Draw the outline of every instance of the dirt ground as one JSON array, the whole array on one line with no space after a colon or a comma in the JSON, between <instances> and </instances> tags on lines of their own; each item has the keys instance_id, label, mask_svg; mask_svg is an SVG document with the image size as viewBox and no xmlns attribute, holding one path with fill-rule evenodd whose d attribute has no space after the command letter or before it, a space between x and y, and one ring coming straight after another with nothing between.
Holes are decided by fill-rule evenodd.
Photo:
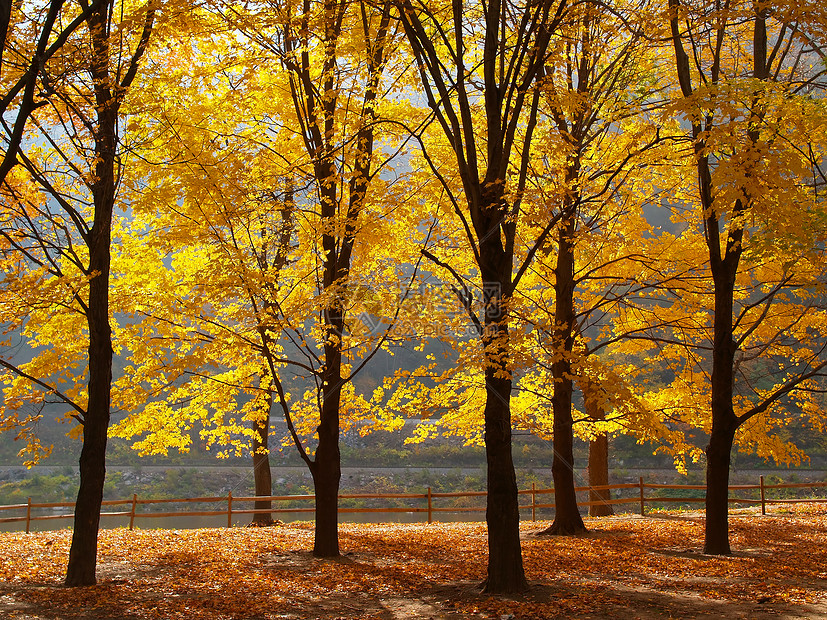
<instances>
[{"instance_id":1,"label":"dirt ground","mask_svg":"<svg viewBox=\"0 0 827 620\"><path fill-rule=\"evenodd\" d=\"M178 530L105 530L100 536L98 586L68 589L61 585L70 539L70 531L0 534L0 617L20 620L185 618L189 619L455 619L614 618L656 620L671 618L827 618L827 505L808 505L793 512L763 516L747 512L730 518L734 556L721 558L700 553L704 522L701 515L663 513L646 517L624 516L587 520L588 534L575 537L537 536L548 522L523 523L523 558L531 589L519 596L495 597L481 594L479 585L485 575L487 542L484 524L341 525L342 557L334 560L312 557L312 524L300 523L261 528Z\"/></svg>"}]
</instances>

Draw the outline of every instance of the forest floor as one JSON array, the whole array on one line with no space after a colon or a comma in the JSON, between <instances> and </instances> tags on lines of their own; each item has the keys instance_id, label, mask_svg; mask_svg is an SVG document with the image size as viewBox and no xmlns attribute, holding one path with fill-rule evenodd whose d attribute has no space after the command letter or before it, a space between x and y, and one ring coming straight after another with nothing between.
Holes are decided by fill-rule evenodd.
<instances>
[{"instance_id":1,"label":"forest floor","mask_svg":"<svg viewBox=\"0 0 827 620\"><path fill-rule=\"evenodd\" d=\"M341 525L342 558L331 561L312 557L312 523L297 523L264 528L173 530L103 530L99 538L98 586L68 589L61 585L72 532L0 533L0 619L37 620L78 618L105 619L331 619L364 620L493 618L502 620L560 618L637 618L647 620L674 618L827 618L827 503L772 507L772 515L762 516L753 510L738 511L730 519L733 556L716 558L702 554L703 514L658 512L644 517L629 515L585 520L590 533L574 537L537 536L549 522L523 522L522 548L530 590L518 596L498 597L481 594L478 586L485 576L487 541L484 523Z\"/></svg>"}]
</instances>

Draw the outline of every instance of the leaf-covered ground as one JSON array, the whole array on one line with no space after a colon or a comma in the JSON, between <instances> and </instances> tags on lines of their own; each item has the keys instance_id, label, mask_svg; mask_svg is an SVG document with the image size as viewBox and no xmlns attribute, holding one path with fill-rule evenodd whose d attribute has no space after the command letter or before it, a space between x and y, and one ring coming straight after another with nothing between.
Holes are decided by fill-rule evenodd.
<instances>
[{"instance_id":1,"label":"leaf-covered ground","mask_svg":"<svg viewBox=\"0 0 827 620\"><path fill-rule=\"evenodd\" d=\"M61 586L70 540L69 531L0 534L0 618L39 619L68 618L179 618L183 619L286 618L394 619L399 618L684 618L707 617L748 618L827 618L827 504L802 506L788 514L763 517L751 514L731 518L733 556L722 559L700 554L703 522L700 515L629 516L587 520L590 534L569 539L533 535L549 523L523 523L523 554L532 590L514 598L498 598L480 594L476 585L484 578L487 545L484 524L424 524L342 525L341 541L345 555L337 561L312 558L312 524L303 523L264 528L177 530L104 530L100 536L98 586L70 589Z\"/></svg>"}]
</instances>

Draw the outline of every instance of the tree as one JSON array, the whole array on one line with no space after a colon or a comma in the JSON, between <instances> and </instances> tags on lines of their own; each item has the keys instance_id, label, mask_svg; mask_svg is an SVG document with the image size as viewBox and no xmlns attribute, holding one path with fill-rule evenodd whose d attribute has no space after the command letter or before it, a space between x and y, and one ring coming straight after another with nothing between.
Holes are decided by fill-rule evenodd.
<instances>
[{"instance_id":1,"label":"tree","mask_svg":"<svg viewBox=\"0 0 827 620\"><path fill-rule=\"evenodd\" d=\"M822 283L823 200L818 192L824 181L821 156L824 116L823 99L819 99L827 69L823 64L824 29L821 10L807 3L783 3L773 7L751 2L716 3L669 0L670 25L681 98L677 108L691 126L692 150L698 178L697 213L701 215L714 293L710 383L711 427L706 451L707 479L705 553L730 554L727 516L730 455L736 434L746 423L763 414L793 392L806 389L809 381L823 374L825 366L823 334L807 318L815 315L815 305L805 302ZM768 385L751 384L746 368L762 358L781 364Z\"/></svg>"},{"instance_id":2,"label":"tree","mask_svg":"<svg viewBox=\"0 0 827 620\"><path fill-rule=\"evenodd\" d=\"M580 280L594 273L594 264L590 262L584 274L576 266L575 246L589 240L583 229L606 226L606 203L617 195L619 186L628 179L635 155L645 146L632 142L614 163L606 160L614 154L607 149L599 155L596 164L591 166L586 161L591 149L598 150L613 124L622 123L636 112L641 115L650 104L651 92L640 88L638 82L644 72L641 48L642 28L638 23L624 36L609 38L609 31L623 32L622 20L608 21L601 7L585 4L573 15L568 29L563 62L549 68L546 80L550 108L549 113L565 147L565 160L558 174L565 179L559 192L561 222L557 230L555 262L553 269L554 313L551 335L555 354L550 366L553 395L554 456L552 470L555 483L555 520L548 532L565 534L586 531L579 513L574 489L572 440L573 436L572 395L575 374L574 353L578 319L575 303L575 289ZM626 130L618 137L622 141L643 137L642 133ZM592 402L593 393L585 392L586 403ZM625 94L633 83L639 92ZM585 225L577 226L581 217L586 220ZM590 207L595 208L592 213L581 213Z\"/></svg>"},{"instance_id":3,"label":"tree","mask_svg":"<svg viewBox=\"0 0 827 620\"><path fill-rule=\"evenodd\" d=\"M395 46L388 4L376 9L343 2L311 3L262 3L245 7L221 6L222 20L234 34L215 38L218 56L231 62L216 79L214 70L198 76L195 87L189 81L181 100L169 103L155 113L162 130L153 123L148 128L158 136L146 145L162 151L173 163L164 170L148 171L158 181L153 196L139 183L134 189L156 228L159 208L167 231L161 243L177 245L172 274L157 256L152 260L161 274L149 283L168 282L151 297L160 301L137 341L158 343L151 353L138 344L132 358L150 390L159 383L152 375L164 373L165 403L153 403L154 411L132 414L117 429L122 436L145 435L135 446L146 451L190 444L184 435L197 420L211 443L240 446L239 438L252 441L254 454L260 453L273 401L285 419L292 442L313 475L316 497L315 555L338 556L339 434L357 409L367 408L351 382L387 338L366 331L358 315L368 301L359 292L370 287L370 296L398 297L401 288L387 275L404 262L414 218L395 215L403 191L388 166L389 157L374 154L377 140L392 154L397 138L383 127L382 107L388 61ZM181 338L193 355L177 359L158 352ZM172 333L161 343L153 333L161 319ZM251 437L239 428L241 419L258 426ZM401 239L393 249L378 245L395 236ZM146 392L143 387L128 399L136 404ZM234 40L240 32L250 38L243 47ZM278 185L289 176L290 190ZM170 205L177 191L180 204ZM157 419L165 420L159 433Z\"/></svg>"},{"instance_id":4,"label":"tree","mask_svg":"<svg viewBox=\"0 0 827 620\"><path fill-rule=\"evenodd\" d=\"M322 52L319 65L312 66L310 53L311 35L310 22L317 17L308 2L300 11L284 5L283 45L277 50L290 77L290 88L308 156L312 159L314 183L318 196L322 226L322 288L330 295L323 308L324 352L321 381L321 400L317 448L313 460L300 447L300 453L310 469L314 482L316 501L316 525L314 555L326 557L339 555L338 532L338 492L341 473L339 442L342 387L345 382L342 365L342 343L345 332L345 295L350 276L354 245L370 179L376 171L371 169L379 82L386 61L390 8L389 2L381 6L377 24L372 24L363 5L361 15L367 66L361 117L355 138L357 149L350 174L337 167L337 150L334 129L339 97L334 69L340 60L338 46L343 33L342 26L349 3L327 0L321 10L323 27L316 34ZM340 182L349 176L347 202L339 193ZM343 233L335 234L340 226Z\"/></svg>"},{"instance_id":5,"label":"tree","mask_svg":"<svg viewBox=\"0 0 827 620\"><path fill-rule=\"evenodd\" d=\"M665 186L657 164L668 154L669 145L662 140L656 116L662 101L663 80L658 77L656 56L646 37L655 36L648 24L653 8L647 1L610 7L589 3L571 7L561 26L557 48L544 69L542 109L544 117L537 129L540 147L532 163L527 211L552 204L561 218L552 235L538 253L531 274L523 281L521 314L530 317L533 329L523 345L529 358L537 360L521 379L520 388L529 392L519 422L554 439L553 471L555 494L555 520L545 533L574 534L585 531L575 495L573 443L575 428L573 401L575 387L579 386L586 414L579 426L592 441L592 455L598 445L604 448L599 469L590 461L589 474L604 473L597 485L608 485L606 429L614 426L605 420L609 405L630 414L640 406L610 361L597 356L616 335L607 329L618 307L655 289L659 279L648 250L653 249L655 232L644 213ZM541 410L551 407L552 416Z\"/></svg>"},{"instance_id":6,"label":"tree","mask_svg":"<svg viewBox=\"0 0 827 620\"><path fill-rule=\"evenodd\" d=\"M206 156L158 169L153 181L161 186L168 180L187 189L171 217L155 196L133 203L137 219L116 264L120 284L128 286L137 298L123 309L132 319L118 329L119 339L130 348L128 373L116 385L119 408L133 412L113 426L112 435L127 438L142 437L132 445L143 454L166 454L171 447L185 453L191 448L193 427L199 425L202 445L222 457L247 453L252 457L255 495L264 497L272 495L270 463L270 420L274 392L272 372L283 365L284 351L270 334L282 269L287 266L295 224L295 207L291 184L270 176L274 171L263 161L250 158L248 138L242 131L230 141L226 159L214 150ZM272 524L271 500L256 500L253 525ZM224 167L236 158L245 160L256 173L239 166L237 178ZM208 162L218 155L224 175L217 181ZM180 140L187 132L170 116L165 117ZM178 105L174 107L193 122L196 110ZM268 184L267 193L259 195L248 182ZM174 249L164 256L157 251L174 239ZM183 144L167 141L173 151ZM186 236L180 233L184 223L188 223Z\"/></svg>"},{"instance_id":7,"label":"tree","mask_svg":"<svg viewBox=\"0 0 827 620\"><path fill-rule=\"evenodd\" d=\"M16 154L25 171L6 179L2 238L7 277L3 291L8 300L6 323L33 334L32 345L61 347L60 338L77 339L77 333L87 332L89 344L84 358L56 359L48 354L19 366L3 360L2 365L15 376L5 397L17 401L28 398L41 402L53 397L69 406L82 427L83 443L80 458L80 481L66 581L68 586L94 585L98 530L105 472L106 441L110 414L110 394L113 350L110 325L109 280L112 223L119 172L119 109L136 75L153 29L155 10L152 6L137 9L138 23L126 21L118 37L110 40L110 25L121 18L115 3L99 3L93 8L83 4L85 28L55 51L49 64L37 68L45 99L33 105L43 111L34 121L39 131ZM59 380L75 376L71 369L82 363L89 380L85 389L64 389ZM19 304L19 279L27 285L42 288L34 305ZM81 316L86 324L75 333L64 333L65 322ZM123 58L130 43L134 50L131 57Z\"/></svg>"},{"instance_id":8,"label":"tree","mask_svg":"<svg viewBox=\"0 0 827 620\"><path fill-rule=\"evenodd\" d=\"M535 88L544 66L552 37L564 11L565 2L522 2L461 3L428 6L406 0L398 4L399 16L419 69L425 97L453 153L464 196L460 198L447 181L443 185L457 216L461 221L479 273L484 306L482 318L471 313L485 357L484 433L487 463L488 574L483 590L493 593L508 593L527 589L519 538L519 517L516 480L511 451L511 414L512 370L509 349L509 300L538 247L549 234L556 220L552 218L528 249L525 261L515 268L517 226L527 179L530 147L537 118L541 90ZM469 291L464 281L459 279L459 290ZM435 166L433 171L441 180L445 178ZM450 272L450 265L437 262Z\"/></svg>"}]
</instances>

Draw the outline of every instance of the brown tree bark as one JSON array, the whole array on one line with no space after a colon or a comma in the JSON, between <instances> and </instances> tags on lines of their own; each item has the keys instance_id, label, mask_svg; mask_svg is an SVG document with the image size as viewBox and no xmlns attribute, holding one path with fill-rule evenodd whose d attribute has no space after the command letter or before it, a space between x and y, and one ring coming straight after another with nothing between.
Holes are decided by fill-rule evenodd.
<instances>
[{"instance_id":1,"label":"brown tree bark","mask_svg":"<svg viewBox=\"0 0 827 620\"><path fill-rule=\"evenodd\" d=\"M551 369L554 382L552 399L553 417L553 447L552 473L555 492L555 517L552 525L541 533L545 534L566 535L578 534L587 531L579 511L575 490L574 469L572 400L573 390L573 372L571 359L574 343L575 311L574 302L574 265L575 261L573 239L575 229L574 204L567 206L564 218L558 233L558 253L555 268L555 327L553 340L556 356ZM576 175L576 169L569 172L569 176Z\"/></svg>"},{"instance_id":2,"label":"brown tree bark","mask_svg":"<svg viewBox=\"0 0 827 620\"><path fill-rule=\"evenodd\" d=\"M704 553L715 555L731 555L728 524L728 509L730 461L735 431L738 424L722 422L719 418L713 420L713 428L706 451L707 459L706 478L707 486L705 503L706 517L704 532Z\"/></svg>"},{"instance_id":3,"label":"brown tree bark","mask_svg":"<svg viewBox=\"0 0 827 620\"><path fill-rule=\"evenodd\" d=\"M488 396L485 407L485 440L487 463L487 490L486 519L488 526L489 559L487 577L483 587L484 591L499 592L517 592L528 589L528 583L525 577L519 535L519 521L518 490L511 449L511 420L509 402L511 390L511 380L495 377L492 369L486 372L486 391Z\"/></svg>"},{"instance_id":4,"label":"brown tree bark","mask_svg":"<svg viewBox=\"0 0 827 620\"><path fill-rule=\"evenodd\" d=\"M611 499L611 491L607 489L595 489L609 484L609 438L606 432L600 432L591 438L589 442L588 470L589 498L590 502L589 513L590 517L610 516L614 514L612 505L608 503ZM583 377L581 381L585 412L590 423L605 421L606 413L600 402L599 385L587 377Z\"/></svg>"},{"instance_id":5,"label":"brown tree bark","mask_svg":"<svg viewBox=\"0 0 827 620\"><path fill-rule=\"evenodd\" d=\"M589 516L593 517L610 516L614 514L612 505L606 502L611 501L611 491L607 489L596 489L594 488L609 485L608 462L609 441L606 433L601 433L589 441L589 484L590 488L589 497L591 504L589 508Z\"/></svg>"},{"instance_id":6,"label":"brown tree bark","mask_svg":"<svg viewBox=\"0 0 827 620\"><path fill-rule=\"evenodd\" d=\"M111 332L108 320L108 294L110 253L109 249L110 221L106 216L105 204L101 210L96 207L96 220L92 235L95 240L91 247L90 270L99 272L90 282L87 319L90 334L89 359L88 405L83 421L83 444L79 461L80 484L75 506L74 526L65 582L67 586L95 585L97 542L105 476L105 464L110 401L112 354Z\"/></svg>"},{"instance_id":7,"label":"brown tree bark","mask_svg":"<svg viewBox=\"0 0 827 620\"><path fill-rule=\"evenodd\" d=\"M318 430L318 442L315 457L310 468L314 483L315 495L315 529L313 554L318 557L335 557L340 554L338 534L338 494L341 477L341 460L339 444L339 412L342 382L341 373L341 356L340 341L330 341L325 347L326 353L321 415ZM329 322L334 325L341 325L341 314L333 312Z\"/></svg>"},{"instance_id":8,"label":"brown tree bark","mask_svg":"<svg viewBox=\"0 0 827 620\"><path fill-rule=\"evenodd\" d=\"M477 233L480 239L480 264L483 281L484 326L482 336L482 343L486 353L485 385L486 397L484 412L484 439L486 448L487 480L486 520L488 528L489 555L487 577L482 587L485 592L518 592L528 589L523 563L519 535L519 514L518 491L512 453L512 430L510 400L512 385L508 347L509 335L506 301L512 288L511 257L503 245L498 232L500 217L506 206L501 188L504 184L490 182L487 186L495 191L482 193L484 207L477 221Z\"/></svg>"},{"instance_id":9,"label":"brown tree bark","mask_svg":"<svg viewBox=\"0 0 827 620\"><path fill-rule=\"evenodd\" d=\"M730 459L735 433L740 425L760 410L760 406L738 418L733 407L734 385L734 363L737 347L734 322L734 293L744 242L743 215L750 209L748 193L745 189L745 200L739 199L731 206L731 213L721 215L714 201L714 191L710 160L704 139L704 131L713 128L716 121L715 111L711 111L704 118L691 121L699 189L700 206L703 214L710 269L714 285L714 304L711 383L711 410L712 426L707 450L707 485L704 553L720 555L730 554L728 523L728 490ZM691 97L694 93L689 57L684 49L678 14L680 0L668 0L672 13L670 23L679 83L683 97ZM751 77L762 80L767 78L767 36L763 13L756 12L754 19L754 65ZM721 42L725 37L728 17L724 16L717 24L714 36L719 42L708 78L711 84L719 84L721 61ZM753 120L747 138L754 143L760 138L760 114L754 101Z\"/></svg>"},{"instance_id":10,"label":"brown tree bark","mask_svg":"<svg viewBox=\"0 0 827 620\"><path fill-rule=\"evenodd\" d=\"M712 427L707 448L707 483L705 536L704 553L730 555L728 524L728 489L731 452L736 431L740 423L733 410L734 382L734 360L737 347L734 340L733 317L734 294L737 272L742 251L741 242L743 235L741 228L730 232L727 241L726 253L722 257L720 249L720 241L716 233L707 234L710 253L710 263L714 284L714 305L711 398ZM700 165L701 179L709 179L708 165ZM707 218L718 225L717 218L711 215ZM711 187L711 180L707 180L702 185Z\"/></svg>"},{"instance_id":11,"label":"brown tree bark","mask_svg":"<svg viewBox=\"0 0 827 620\"><path fill-rule=\"evenodd\" d=\"M269 407L267 420L254 422L252 449L252 457L254 476L254 489L256 497L272 496L272 477L268 450L269 438ZM251 526L267 526L273 524L272 512L258 512L253 515ZM272 500L256 500L253 507L257 510L271 511L272 507ZM272 403L272 397L267 400Z\"/></svg>"},{"instance_id":12,"label":"brown tree bark","mask_svg":"<svg viewBox=\"0 0 827 620\"><path fill-rule=\"evenodd\" d=\"M90 261L90 265L96 265L102 272L90 282L88 325L90 332L89 359L88 407L83 420L83 444L79 461L80 473L80 484L76 501L73 533L65 582L67 586L95 585L97 539L106 469L105 462L109 418L112 354L111 333L108 321L108 297L109 245L96 251L97 259ZM100 234L108 236L108 230Z\"/></svg>"},{"instance_id":13,"label":"brown tree bark","mask_svg":"<svg viewBox=\"0 0 827 620\"><path fill-rule=\"evenodd\" d=\"M79 462L80 482L75 509L74 528L65 583L70 586L89 585L96 583L95 575L97 540L105 474L105 460L109 420L113 354L109 316L109 280L111 257L111 221L114 208L115 186L114 161L115 163L117 108L109 90L101 86L95 89L98 106L98 124L95 139L95 151L97 155L95 174L96 181L93 186L94 220L88 243L90 253L88 273L91 277L86 312L89 335L88 360L88 404L83 420L83 445ZM109 52L106 37L93 37L95 53L92 75L99 76L107 75ZM90 18L90 30L102 29L103 20Z\"/></svg>"},{"instance_id":14,"label":"brown tree bark","mask_svg":"<svg viewBox=\"0 0 827 620\"><path fill-rule=\"evenodd\" d=\"M95 81L95 97L97 112L97 124L94 136L96 159L93 187L94 219L87 244L90 252L88 275L92 276L90 281L86 317L89 330L88 367L89 376L87 409L83 419L83 445L79 462L80 482L76 503L73 534L65 582L69 587L96 584L95 576L97 541L105 475L105 461L111 389L112 349L108 296L111 255L111 226L115 194L115 179L114 166L117 142L116 128L118 107L109 85L109 43L105 34L106 10L90 14L88 21L92 50L91 72Z\"/></svg>"},{"instance_id":15,"label":"brown tree bark","mask_svg":"<svg viewBox=\"0 0 827 620\"><path fill-rule=\"evenodd\" d=\"M111 258L111 227L116 191L117 122L122 96L133 80L152 31L154 11L149 11L139 44L120 83L112 82L109 65L110 51L107 28L111 5L105 4L89 14L87 21L92 52L90 68L94 86L96 120L94 128L95 169L91 188L94 208L93 224L86 237L89 256L87 274L90 278L87 302L79 301L85 312L89 331L88 364L88 402L83 421L83 445L79 462L80 482L75 509L74 527L65 582L69 586L95 585L97 541L105 475L106 446L110 412L113 349L109 319L109 282Z\"/></svg>"},{"instance_id":16,"label":"brown tree bark","mask_svg":"<svg viewBox=\"0 0 827 620\"><path fill-rule=\"evenodd\" d=\"M721 221L714 207L714 191L708 155L704 153L703 127L700 120L694 120L692 126L699 184L699 195L705 221L706 238L714 287L714 302L711 401L712 428L707 453L707 484L705 538L704 551L711 554L730 554L728 524L728 487L730 456L735 432L739 424L733 409L733 367L736 348L733 325L734 287L742 250L743 230L740 223L733 223L726 232L726 245L721 251ZM683 96L690 97L693 93L689 58L684 50L677 16L678 0L670 0L670 8L675 12L670 20L678 77ZM719 65L715 64L710 77L714 84L719 80ZM745 209L745 205L740 200L734 207L734 217ZM713 121L711 114L705 120L709 128ZM724 36L719 29L718 37Z\"/></svg>"},{"instance_id":17,"label":"brown tree bark","mask_svg":"<svg viewBox=\"0 0 827 620\"><path fill-rule=\"evenodd\" d=\"M295 113L301 127L305 149L313 164L313 184L319 203L322 277L321 287L328 298L323 309L322 323L325 331L324 356L316 372L320 388L318 440L314 458L310 457L295 429L279 378L271 361L271 371L288 427L296 447L309 469L314 482L316 523L313 554L319 557L334 557L340 554L338 535L338 494L341 476L341 458L339 446L341 393L343 385L353 377L342 376L342 349L347 333L345 318L353 252L370 181L376 171L372 169L375 124L377 119L375 106L386 58L390 19L390 2L385 2L372 13L363 9L361 16L365 39L367 78L364 85L362 107L354 142L358 147L352 162L339 166L342 146L351 136L337 136L336 117L341 114L338 46L346 13L351 5L340 0L325 0L323 40L324 50L320 83L316 84L310 56L305 49L314 18L307 4L300 16L284 24L284 49L278 50L288 71ZM378 14L379 19L374 39L371 34L371 25ZM308 356L316 358L316 351Z\"/></svg>"},{"instance_id":18,"label":"brown tree bark","mask_svg":"<svg viewBox=\"0 0 827 620\"><path fill-rule=\"evenodd\" d=\"M442 183L464 228L479 270L485 306L482 321L470 302L471 295L466 282L448 265L429 255L432 260L449 271L460 286L456 290L479 334L485 357L486 402L483 413L488 475L487 523L489 535L488 573L482 589L490 593L515 593L527 588L519 537L519 510L511 447L511 371L507 302L534 255L553 228L554 220L540 233L523 264L514 271L514 250L521 195L525 191L531 140L536 123L539 93L534 84L542 72L551 36L558 24L565 4L547 1L518 5L497 0L480 7L485 29L482 58L466 58L468 29L462 3L452 4L453 14L436 16L426 7L404 0L399 3L400 18L416 58L427 100L455 154L464 194L461 200L428 157L433 172ZM514 152L520 157L518 179L505 195ZM448 55L436 50L434 34L455 45ZM485 119L475 125L475 102L484 100ZM482 86L469 78L472 64L481 68ZM469 44L477 50L482 41L477 39Z\"/></svg>"}]
</instances>

